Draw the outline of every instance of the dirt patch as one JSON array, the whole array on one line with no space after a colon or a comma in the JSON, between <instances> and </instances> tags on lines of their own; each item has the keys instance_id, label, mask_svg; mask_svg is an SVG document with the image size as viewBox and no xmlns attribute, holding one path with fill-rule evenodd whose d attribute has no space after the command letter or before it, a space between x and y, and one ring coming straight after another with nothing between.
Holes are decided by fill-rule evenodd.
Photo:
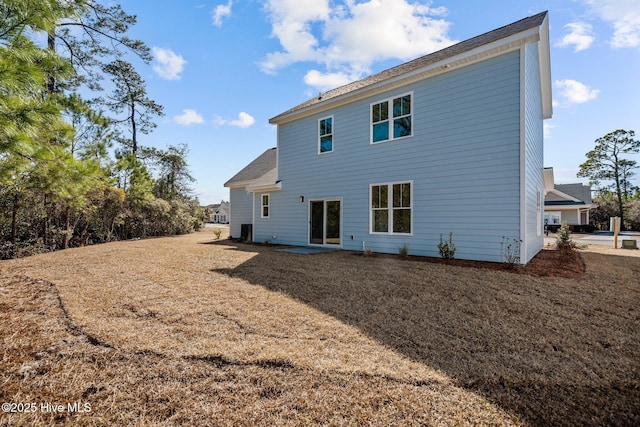
<instances>
[{"instance_id":1,"label":"dirt patch","mask_svg":"<svg viewBox=\"0 0 640 427\"><path fill-rule=\"evenodd\" d=\"M522 273L538 277L558 277L578 279L584 275L586 268L583 258L579 250L567 252L546 248L541 251L525 266L521 268Z\"/></svg>"},{"instance_id":2,"label":"dirt patch","mask_svg":"<svg viewBox=\"0 0 640 427\"><path fill-rule=\"evenodd\" d=\"M499 271L507 271L512 273L529 275L537 277L552 277L579 278L585 273L585 264L579 251L564 252L548 247L538 253L529 263L524 266L514 264L455 259L447 259L431 257L415 256L402 257L398 255L377 253L365 254L361 252L351 252L352 255L357 256L388 259L407 260L418 262L425 262L451 266L483 269Z\"/></svg>"},{"instance_id":3,"label":"dirt patch","mask_svg":"<svg viewBox=\"0 0 640 427\"><path fill-rule=\"evenodd\" d=\"M70 250L0 263L0 340L3 351L0 363L0 398L5 402L90 403L90 413L0 413L0 425L50 424L85 425L364 425L640 425L640 303L640 258L583 251L584 271L579 277L535 276L474 265L453 265L359 256L344 252L304 255L281 253L272 248L215 240L210 232L185 236L111 244Z\"/></svg>"}]
</instances>

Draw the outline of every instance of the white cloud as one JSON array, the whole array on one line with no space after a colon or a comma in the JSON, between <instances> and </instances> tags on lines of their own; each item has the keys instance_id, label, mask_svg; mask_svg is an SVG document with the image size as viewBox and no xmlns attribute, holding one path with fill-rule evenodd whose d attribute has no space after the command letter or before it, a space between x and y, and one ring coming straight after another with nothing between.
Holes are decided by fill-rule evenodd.
<instances>
[{"instance_id":1,"label":"white cloud","mask_svg":"<svg viewBox=\"0 0 640 427\"><path fill-rule=\"evenodd\" d=\"M568 23L564 27L569 30L569 33L564 36L560 41L556 43L556 47L565 47L574 46L574 52L576 52L588 49L592 44L596 38L592 34L592 25L582 22Z\"/></svg>"},{"instance_id":2,"label":"white cloud","mask_svg":"<svg viewBox=\"0 0 640 427\"><path fill-rule=\"evenodd\" d=\"M331 43L326 52L330 60L339 62L345 59L362 67L367 67L374 61L392 58L408 59L446 47L454 42L446 36L450 23L441 19L433 19L429 15L441 17L444 13L444 9L432 9L427 6L409 3L405 0L379 0L352 5L347 16L333 16L326 25L325 36Z\"/></svg>"},{"instance_id":3,"label":"white cloud","mask_svg":"<svg viewBox=\"0 0 640 427\"><path fill-rule=\"evenodd\" d=\"M173 117L173 121L178 124L188 126L195 124L201 124L205 121L200 114L196 110L190 109L184 109L182 115L176 116Z\"/></svg>"},{"instance_id":4,"label":"white cloud","mask_svg":"<svg viewBox=\"0 0 640 427\"><path fill-rule=\"evenodd\" d=\"M265 73L275 73L279 69L294 63L310 61L323 66L324 71L310 70L305 77L305 83L325 91L329 85L340 85L362 77L369 72L373 62L394 59L406 60L438 50L454 43L447 35L450 25L444 18L446 10L404 0L374 0L364 1L346 0L341 4L324 0L268 0L266 7L272 26L272 35L279 40L282 50L268 54L260 64Z\"/></svg>"},{"instance_id":5,"label":"white cloud","mask_svg":"<svg viewBox=\"0 0 640 427\"><path fill-rule=\"evenodd\" d=\"M602 19L612 24L614 29L614 33L610 43L614 48L632 47L636 47L640 46L640 2L637 0L586 0L596 14Z\"/></svg>"},{"instance_id":6,"label":"white cloud","mask_svg":"<svg viewBox=\"0 0 640 427\"><path fill-rule=\"evenodd\" d=\"M215 126L222 126L226 125L233 126L241 128L246 128L250 127L255 124L255 118L249 114L245 112L240 112L236 120L228 120L223 118L219 116L214 116L213 122Z\"/></svg>"},{"instance_id":7,"label":"white cloud","mask_svg":"<svg viewBox=\"0 0 640 427\"><path fill-rule=\"evenodd\" d=\"M546 139L551 137L552 129L555 128L555 124L554 126L546 121L544 122L543 123L543 137Z\"/></svg>"},{"instance_id":8,"label":"white cloud","mask_svg":"<svg viewBox=\"0 0 640 427\"><path fill-rule=\"evenodd\" d=\"M343 72L327 73L323 73L317 70L311 70L304 76L304 82L308 85L318 89L321 92L344 85L358 78L355 76L349 75Z\"/></svg>"},{"instance_id":9,"label":"white cloud","mask_svg":"<svg viewBox=\"0 0 640 427\"><path fill-rule=\"evenodd\" d=\"M593 89L576 80L568 79L563 80L557 80L555 84L559 91L561 98L559 105L580 104L596 99L600 91L597 89Z\"/></svg>"},{"instance_id":10,"label":"white cloud","mask_svg":"<svg viewBox=\"0 0 640 427\"><path fill-rule=\"evenodd\" d=\"M166 48L160 48L153 46L152 51L154 56L155 62L152 69L161 77L168 80L178 80L182 77L180 75L184 69L184 67L187 62L182 56L175 53L170 49Z\"/></svg>"},{"instance_id":11,"label":"white cloud","mask_svg":"<svg viewBox=\"0 0 640 427\"><path fill-rule=\"evenodd\" d=\"M229 124L232 126L234 126L242 128L247 128L255 124L255 118L245 112L240 112L237 120L230 121Z\"/></svg>"},{"instance_id":12,"label":"white cloud","mask_svg":"<svg viewBox=\"0 0 640 427\"><path fill-rule=\"evenodd\" d=\"M221 27L223 18L231 16L231 12L233 1L229 0L226 5L222 4L215 7L212 14L213 16L213 26Z\"/></svg>"},{"instance_id":13,"label":"white cloud","mask_svg":"<svg viewBox=\"0 0 640 427\"><path fill-rule=\"evenodd\" d=\"M269 53L261 65L262 71L272 73L283 67L299 61L320 60L321 56L316 49L319 43L312 30L312 24L326 22L330 14L328 0L267 0L265 7L272 25L272 35L278 39L283 49L282 52Z\"/></svg>"}]
</instances>

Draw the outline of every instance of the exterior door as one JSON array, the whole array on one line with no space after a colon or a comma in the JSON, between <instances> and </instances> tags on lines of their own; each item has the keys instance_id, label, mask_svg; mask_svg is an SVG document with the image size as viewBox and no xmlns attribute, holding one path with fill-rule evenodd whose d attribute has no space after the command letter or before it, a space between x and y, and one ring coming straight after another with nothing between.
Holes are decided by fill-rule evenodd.
<instances>
[{"instance_id":1,"label":"exterior door","mask_svg":"<svg viewBox=\"0 0 640 427\"><path fill-rule=\"evenodd\" d=\"M341 245L341 204L340 200L316 200L310 202L310 244L327 245Z\"/></svg>"}]
</instances>

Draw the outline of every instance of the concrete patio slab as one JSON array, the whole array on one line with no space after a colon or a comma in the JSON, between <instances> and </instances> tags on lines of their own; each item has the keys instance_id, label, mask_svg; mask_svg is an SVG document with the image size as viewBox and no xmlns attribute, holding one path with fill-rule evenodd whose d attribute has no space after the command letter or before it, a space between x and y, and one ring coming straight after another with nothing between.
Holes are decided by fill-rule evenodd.
<instances>
[{"instance_id":1,"label":"concrete patio slab","mask_svg":"<svg viewBox=\"0 0 640 427\"><path fill-rule=\"evenodd\" d=\"M308 255L313 254L319 253L330 252L338 250L339 248L315 247L293 247L289 248L278 249L275 251Z\"/></svg>"}]
</instances>

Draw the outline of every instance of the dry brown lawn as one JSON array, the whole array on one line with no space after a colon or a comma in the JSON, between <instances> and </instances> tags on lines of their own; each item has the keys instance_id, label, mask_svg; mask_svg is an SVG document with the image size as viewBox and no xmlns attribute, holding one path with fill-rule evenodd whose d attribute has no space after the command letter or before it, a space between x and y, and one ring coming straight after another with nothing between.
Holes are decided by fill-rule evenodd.
<instances>
[{"instance_id":1,"label":"dry brown lawn","mask_svg":"<svg viewBox=\"0 0 640 427\"><path fill-rule=\"evenodd\" d=\"M114 243L0 262L0 401L24 411L24 404L35 404L34 412L0 413L0 425L443 425L640 425L640 252L591 248L583 252L578 270L551 257L540 270L575 271L567 277L538 277L525 271L402 260L391 257L368 257L348 252L300 255L277 252L275 248L215 240L211 229L185 236ZM53 411L54 405L63 405L63 411Z\"/></svg>"}]
</instances>

